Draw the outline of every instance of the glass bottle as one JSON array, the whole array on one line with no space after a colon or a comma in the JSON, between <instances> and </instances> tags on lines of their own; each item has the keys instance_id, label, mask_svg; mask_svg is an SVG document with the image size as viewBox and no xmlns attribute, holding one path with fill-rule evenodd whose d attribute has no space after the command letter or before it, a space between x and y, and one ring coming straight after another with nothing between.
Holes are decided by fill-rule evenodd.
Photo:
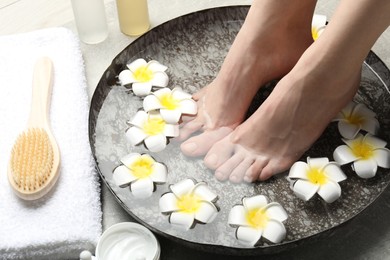
<instances>
[{"instance_id":1,"label":"glass bottle","mask_svg":"<svg viewBox=\"0 0 390 260\"><path fill-rule=\"evenodd\" d=\"M108 34L107 20L105 11L104 2L103 0L71 0L74 15L78 33L80 40L88 44L95 44L103 41L107 38Z\"/></svg>"},{"instance_id":2,"label":"glass bottle","mask_svg":"<svg viewBox=\"0 0 390 260\"><path fill-rule=\"evenodd\" d=\"M150 26L147 0L116 0L120 28L123 33L127 35L134 36L140 35L144 33L148 30Z\"/></svg>"}]
</instances>

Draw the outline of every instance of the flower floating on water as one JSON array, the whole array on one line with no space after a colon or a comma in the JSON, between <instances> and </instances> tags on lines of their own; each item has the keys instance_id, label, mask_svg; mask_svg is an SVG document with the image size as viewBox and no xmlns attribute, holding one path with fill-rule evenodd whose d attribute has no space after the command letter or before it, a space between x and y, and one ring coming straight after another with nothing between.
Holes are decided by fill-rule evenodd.
<instances>
[{"instance_id":1,"label":"flower floating on water","mask_svg":"<svg viewBox=\"0 0 390 260\"><path fill-rule=\"evenodd\" d=\"M160 211L164 214L169 214L169 222L173 225L181 227L187 230L194 226L198 222L206 224L207 223L211 223L217 215L218 209L214 204L218 198L217 194L210 190L207 184L203 182L196 183L191 179L185 179L169 187L171 192L162 195L159 202Z\"/></svg>"},{"instance_id":2,"label":"flower floating on water","mask_svg":"<svg viewBox=\"0 0 390 260\"><path fill-rule=\"evenodd\" d=\"M113 178L116 184L121 188L129 186L132 193L135 197L142 198L150 197L155 189L155 184L162 184L166 182L167 176L167 170L166 166L160 163L155 161L151 156L147 154L131 153L120 159L123 164L114 169Z\"/></svg>"},{"instance_id":3,"label":"flower floating on water","mask_svg":"<svg viewBox=\"0 0 390 260\"><path fill-rule=\"evenodd\" d=\"M167 69L167 67L154 60L147 62L143 59L137 59L127 65L128 69L122 71L119 75L119 79L122 85L132 84L132 90L135 95L140 96L145 96L151 93L152 87L157 87L159 88L166 87L168 83L168 76L165 72Z\"/></svg>"},{"instance_id":4,"label":"flower floating on water","mask_svg":"<svg viewBox=\"0 0 390 260\"><path fill-rule=\"evenodd\" d=\"M314 40L317 40L325 28L326 26L327 21L327 17L324 15L314 14L312 21L312 36Z\"/></svg>"},{"instance_id":5,"label":"flower floating on water","mask_svg":"<svg viewBox=\"0 0 390 260\"><path fill-rule=\"evenodd\" d=\"M144 99L143 104L144 110L147 112L155 110L159 110L162 117L167 123L173 124L178 123L182 115L182 114L195 115L197 112L197 103L192 99L191 94L185 93L181 88L177 87L172 90L168 88L163 88L154 92L153 94L149 95Z\"/></svg>"},{"instance_id":6,"label":"flower floating on water","mask_svg":"<svg viewBox=\"0 0 390 260\"><path fill-rule=\"evenodd\" d=\"M170 124L165 122L161 116L159 112L151 112L147 113L141 110L136 113L133 119L129 122L132 126L126 132L126 136L132 145L137 145L143 142L148 150L152 152L158 152L164 150L167 144L168 137L174 137L178 136L179 132L179 128L178 124Z\"/></svg>"},{"instance_id":7,"label":"flower floating on water","mask_svg":"<svg viewBox=\"0 0 390 260\"><path fill-rule=\"evenodd\" d=\"M242 205L234 205L229 213L228 222L232 227L237 227L236 234L236 238L243 244L251 246L255 246L262 237L273 243L279 243L286 237L286 230L283 223L288 217L287 213L279 203L273 202L269 203L266 197L262 195L256 195L256 196L244 198L242 200Z\"/></svg>"},{"instance_id":8,"label":"flower floating on water","mask_svg":"<svg viewBox=\"0 0 390 260\"><path fill-rule=\"evenodd\" d=\"M365 105L360 103L358 104L354 102L350 102L337 116L333 121L338 121L338 128L340 133L344 138L351 139L355 138L359 131L363 130L375 136L379 128L379 123L376 118L376 114L365 106Z\"/></svg>"},{"instance_id":9,"label":"flower floating on water","mask_svg":"<svg viewBox=\"0 0 390 260\"><path fill-rule=\"evenodd\" d=\"M361 133L356 138L352 140L343 140L346 145L342 145L336 148L334 152L333 156L336 161L342 165L354 162L353 163L353 168L359 177L364 178L370 178L375 176L377 171L378 166L384 168L390 168L390 150L385 147L387 143L379 138L375 137L370 134L366 134L364 137Z\"/></svg>"},{"instance_id":10,"label":"flower floating on water","mask_svg":"<svg viewBox=\"0 0 390 260\"><path fill-rule=\"evenodd\" d=\"M298 197L306 201L313 197L317 193L328 203L332 203L341 196L341 186L337 183L346 179L345 175L336 162L329 162L328 158L324 157L320 158L311 158L307 157L307 163L299 161L293 164L290 170L288 178L293 179L297 179L293 185L293 191Z\"/></svg>"}]
</instances>

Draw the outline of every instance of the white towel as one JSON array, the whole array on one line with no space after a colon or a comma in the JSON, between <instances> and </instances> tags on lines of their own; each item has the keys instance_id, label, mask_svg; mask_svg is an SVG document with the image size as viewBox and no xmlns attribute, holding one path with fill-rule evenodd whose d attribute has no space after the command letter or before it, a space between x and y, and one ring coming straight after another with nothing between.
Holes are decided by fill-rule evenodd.
<instances>
[{"instance_id":1,"label":"white towel","mask_svg":"<svg viewBox=\"0 0 390 260\"><path fill-rule=\"evenodd\" d=\"M87 94L84 64L78 40L72 32L64 28L51 28L23 34L0 37L0 259L77 259L83 249L93 250L101 233L101 220L100 187L88 139L88 118L89 102ZM52 190L40 200L30 202L21 200L13 193L7 179L7 168L11 149L18 134L24 130L27 124L31 102L33 69L36 61L40 56L47 56L52 59L54 67L53 87L50 111L50 124L59 147L61 156L60 177Z\"/></svg>"}]
</instances>

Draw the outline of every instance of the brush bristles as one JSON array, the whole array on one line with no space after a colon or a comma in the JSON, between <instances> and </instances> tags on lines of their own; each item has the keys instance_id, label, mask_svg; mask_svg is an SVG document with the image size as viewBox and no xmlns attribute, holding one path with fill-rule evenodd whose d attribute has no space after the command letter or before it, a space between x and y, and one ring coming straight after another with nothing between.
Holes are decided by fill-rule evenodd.
<instances>
[{"instance_id":1,"label":"brush bristles","mask_svg":"<svg viewBox=\"0 0 390 260\"><path fill-rule=\"evenodd\" d=\"M44 129L32 128L19 135L12 150L10 163L13 177L15 183L21 190L28 191L34 191L40 187L46 182L50 175L53 164L53 151L48 134Z\"/></svg>"}]
</instances>

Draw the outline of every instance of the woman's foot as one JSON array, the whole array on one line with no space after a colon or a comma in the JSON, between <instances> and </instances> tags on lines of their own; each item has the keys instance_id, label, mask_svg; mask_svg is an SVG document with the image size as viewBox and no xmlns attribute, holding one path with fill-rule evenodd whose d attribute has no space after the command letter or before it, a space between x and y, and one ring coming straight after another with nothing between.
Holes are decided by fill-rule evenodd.
<instances>
[{"instance_id":1,"label":"woman's foot","mask_svg":"<svg viewBox=\"0 0 390 260\"><path fill-rule=\"evenodd\" d=\"M265 180L276 174L287 170L314 143L337 113L352 99L358 88L360 80L360 66L351 66L341 72L341 68L345 68L338 59L327 60L318 53L314 43L303 56L291 72L284 77L277 85L272 93L254 114L227 136L211 147L204 160L207 167L215 170L216 179L223 180L228 179L233 182Z\"/></svg>"},{"instance_id":2,"label":"woman's foot","mask_svg":"<svg viewBox=\"0 0 390 260\"><path fill-rule=\"evenodd\" d=\"M187 140L181 145L181 149L184 154L190 156L198 156L206 154L212 145L231 133L242 121L253 98L260 87L275 78L279 78L288 73L308 46L312 43L311 30L311 21L315 4L311 1L303 1L298 4L286 2L292 8L277 4L273 1L254 1L243 26L237 36L226 58L218 75L214 81L194 96L198 101L198 115L192 120L184 124L180 132L179 140L185 140L196 132L202 130L202 133ZM295 14L300 11L300 15ZM272 7L268 6L271 2Z\"/></svg>"}]
</instances>

